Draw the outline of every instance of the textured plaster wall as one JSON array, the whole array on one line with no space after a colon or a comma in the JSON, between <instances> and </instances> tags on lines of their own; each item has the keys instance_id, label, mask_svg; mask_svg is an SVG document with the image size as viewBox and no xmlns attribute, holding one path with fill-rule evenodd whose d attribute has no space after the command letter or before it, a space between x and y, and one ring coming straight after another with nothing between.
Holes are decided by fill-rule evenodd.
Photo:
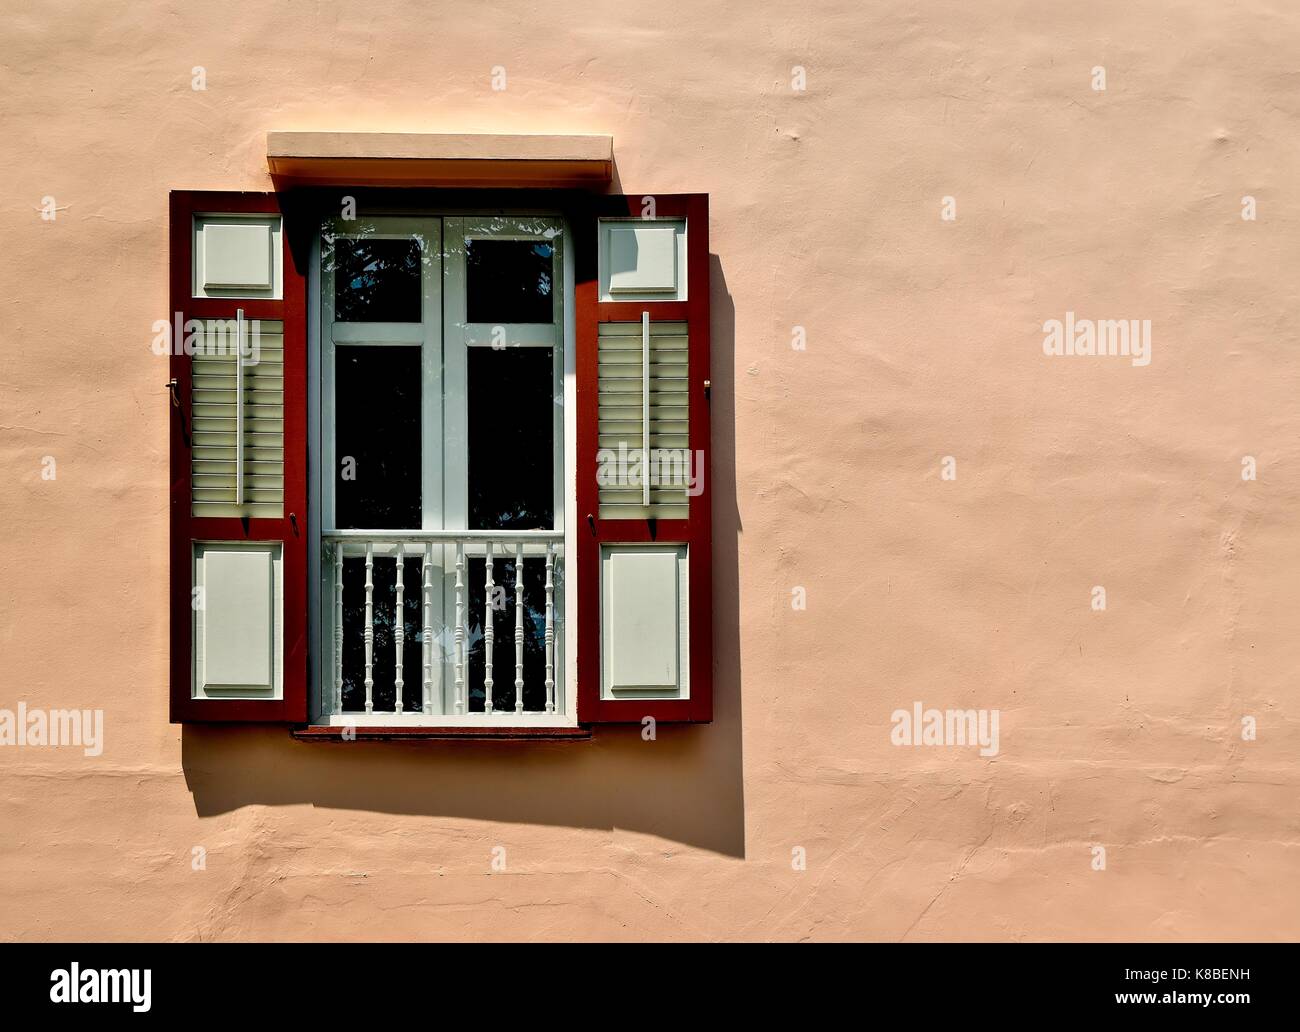
<instances>
[{"instance_id":1,"label":"textured plaster wall","mask_svg":"<svg viewBox=\"0 0 1300 1032\"><path fill-rule=\"evenodd\" d=\"M0 14L0 527L0 707L103 707L105 752L0 747L0 938L242 938L1293 938L1298 934L1300 590L1297 287L1300 282L1300 11L1291 2L1105 2L582 3L8 2ZM149 348L151 322L166 317L166 192L172 188L265 189L264 132L269 129L611 133L626 192L704 190L712 195L717 722L642 742L635 730L601 731L590 744L300 745L280 730L184 729L167 724L167 372ZM1000 752L891 746L891 712L915 703L1000 710ZM1042 323L1065 316L1152 320L1153 361L1044 356ZM507 848L507 872L489 872L496 845ZM807 91L791 91L792 66L807 68ZM494 65L507 68L507 90L490 89ZM1242 480L1242 457L1257 458L1258 480ZM1256 197L1258 219L1242 220L1242 196ZM791 349L792 327L806 327L807 351ZM206 68L206 92L190 89L193 66ZM1090 608L1093 585L1107 589L1106 611ZM1257 719L1258 739L1242 741L1242 717Z\"/></svg>"}]
</instances>

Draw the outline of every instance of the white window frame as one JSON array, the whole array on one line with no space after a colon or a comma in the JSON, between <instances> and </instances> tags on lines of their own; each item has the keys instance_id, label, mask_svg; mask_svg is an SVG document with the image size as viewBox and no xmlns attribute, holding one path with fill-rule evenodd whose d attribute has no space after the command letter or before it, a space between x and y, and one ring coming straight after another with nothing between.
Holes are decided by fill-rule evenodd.
<instances>
[{"instance_id":1,"label":"white window frame","mask_svg":"<svg viewBox=\"0 0 1300 1032\"><path fill-rule=\"evenodd\" d=\"M324 289L321 233L314 235L308 281L309 458L308 463L310 599L309 610L309 710L312 722L348 726L576 726L577 589L569 574L576 546L576 331L572 237L566 218L554 211L405 210L369 212L355 220L361 224L383 223L381 233L355 234L370 237L408 236L419 231L435 238L442 255L440 284L424 286L421 324L343 324L345 341L323 332L333 306L332 292ZM546 239L555 246L556 306L553 324L505 324L506 346L544 346L558 348L559 360L553 363L555 396L564 399L556 410L552 436L556 447L555 530L563 533L564 592L558 593L563 622L556 637L556 712L438 714L378 712L323 715L323 703L330 675L332 613L325 612L333 591L323 583L322 536L334 527L334 431L325 397L332 395L334 344L379 344L439 342L439 361L430 361L431 348L425 346L422 364L422 525L424 530L464 530L468 512L467 348L492 345L492 326L465 321L464 249L447 245L461 234L482 239ZM442 427L463 427L459 446L445 447ZM444 576L440 621L449 610L453 582ZM335 219L329 224L337 236L349 236L347 220ZM541 236L525 227L543 220L549 235ZM424 503L437 497L437 507Z\"/></svg>"}]
</instances>

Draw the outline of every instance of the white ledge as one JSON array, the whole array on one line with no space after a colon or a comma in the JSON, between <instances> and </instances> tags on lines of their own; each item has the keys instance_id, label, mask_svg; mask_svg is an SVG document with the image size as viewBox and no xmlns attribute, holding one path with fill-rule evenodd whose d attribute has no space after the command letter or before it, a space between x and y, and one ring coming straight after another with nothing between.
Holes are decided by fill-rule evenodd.
<instances>
[{"instance_id":1,"label":"white ledge","mask_svg":"<svg viewBox=\"0 0 1300 1032\"><path fill-rule=\"evenodd\" d=\"M613 169L613 140L609 135L527 135L318 132L271 131L267 135L267 164L274 179L287 185L517 186L605 186L611 181Z\"/></svg>"}]
</instances>

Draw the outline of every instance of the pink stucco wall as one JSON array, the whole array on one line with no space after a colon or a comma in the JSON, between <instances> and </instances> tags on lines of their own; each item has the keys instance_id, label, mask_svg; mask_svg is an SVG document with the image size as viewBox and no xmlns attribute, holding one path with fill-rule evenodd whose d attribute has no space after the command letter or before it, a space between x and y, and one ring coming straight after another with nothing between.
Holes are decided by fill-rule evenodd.
<instances>
[{"instance_id":1,"label":"pink stucco wall","mask_svg":"<svg viewBox=\"0 0 1300 1032\"><path fill-rule=\"evenodd\" d=\"M1300 930L1300 793L1297 616L1300 612L1300 362L1297 339L1300 12L1292 4L951 2L499 5L398 2L17 3L0 13L0 459L0 707L102 707L107 741L99 758L71 749L0 748L0 938L230 938L1294 938ZM166 193L171 188L264 189L267 129L611 133L625 191L706 191L712 196L717 722L643 742L633 727L569 745L299 743L276 729L180 728L167 724L167 367L149 348L152 321L166 317ZM914 704L1000 710L1000 752L891 745L891 712ZM1042 323L1070 311L1082 318L1152 320L1152 362L1044 355ZM794 65L807 68L807 91L790 89ZM507 68L507 90L491 90L494 65ZM207 91L191 90L193 66L206 68Z\"/></svg>"}]
</instances>

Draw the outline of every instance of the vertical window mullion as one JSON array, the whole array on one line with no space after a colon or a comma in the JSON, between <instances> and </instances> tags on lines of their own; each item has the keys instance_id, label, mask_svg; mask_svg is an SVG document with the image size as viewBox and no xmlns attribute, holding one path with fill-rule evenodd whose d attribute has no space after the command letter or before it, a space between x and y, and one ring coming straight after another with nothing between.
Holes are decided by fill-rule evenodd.
<instances>
[{"instance_id":1,"label":"vertical window mullion","mask_svg":"<svg viewBox=\"0 0 1300 1032\"><path fill-rule=\"evenodd\" d=\"M444 229L442 218L429 219L429 233L424 245L428 248L422 279L423 314L422 373L422 527L427 530L446 528L444 479L446 472L443 426L446 388L444 381L444 301L443 297Z\"/></svg>"}]
</instances>

